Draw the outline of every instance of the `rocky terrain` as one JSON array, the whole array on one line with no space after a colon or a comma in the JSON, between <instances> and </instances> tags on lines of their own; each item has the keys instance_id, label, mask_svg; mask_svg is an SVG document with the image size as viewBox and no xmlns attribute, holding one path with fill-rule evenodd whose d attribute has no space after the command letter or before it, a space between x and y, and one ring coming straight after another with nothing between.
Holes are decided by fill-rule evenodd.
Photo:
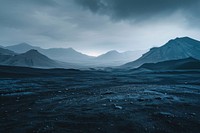
<instances>
[{"instance_id":1,"label":"rocky terrain","mask_svg":"<svg viewBox=\"0 0 200 133\"><path fill-rule=\"evenodd\" d=\"M168 71L156 72L144 69L136 70L111 70L107 71L93 70L88 71L57 69L40 69L13 67L1 67L0 70L1 75L0 84L0 132L36 132L68 132L72 133L101 132L108 133L112 132L119 133L161 133L197 133L200 129L200 73L198 70L178 71ZM11 71L16 71L15 73Z\"/></svg>"}]
</instances>

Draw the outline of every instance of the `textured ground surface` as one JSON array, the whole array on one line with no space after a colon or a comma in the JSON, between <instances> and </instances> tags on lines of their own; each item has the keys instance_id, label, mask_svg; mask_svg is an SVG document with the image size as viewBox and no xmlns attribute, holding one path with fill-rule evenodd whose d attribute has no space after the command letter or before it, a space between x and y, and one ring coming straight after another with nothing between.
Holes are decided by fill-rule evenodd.
<instances>
[{"instance_id":1,"label":"textured ground surface","mask_svg":"<svg viewBox=\"0 0 200 133\"><path fill-rule=\"evenodd\" d=\"M57 76L41 77L43 76L22 78L0 78L0 133L17 132L62 132L67 132L71 133L76 132L83 132L94 133L98 132L111 133L120 133L124 132L131 133L136 132L141 133L146 132L169 133L173 132L178 133L198 133L200 130L200 74L196 73L163 73L151 74L124 72L81 72L76 71L61 77Z\"/></svg>"}]
</instances>

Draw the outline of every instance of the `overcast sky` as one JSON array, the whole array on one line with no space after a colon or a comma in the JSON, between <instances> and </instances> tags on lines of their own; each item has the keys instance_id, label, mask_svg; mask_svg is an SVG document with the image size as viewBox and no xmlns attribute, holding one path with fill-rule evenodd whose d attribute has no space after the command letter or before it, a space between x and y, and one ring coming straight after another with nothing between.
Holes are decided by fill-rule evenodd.
<instances>
[{"instance_id":1,"label":"overcast sky","mask_svg":"<svg viewBox=\"0 0 200 133\"><path fill-rule=\"evenodd\" d=\"M39 46L43 48L58 47L72 47L77 50L92 55L100 54L110 50L126 51L129 50L145 50L155 46L161 46L169 40L178 37L188 36L200 40L200 0L0 0L0 45L6 46L26 42L32 45Z\"/></svg>"}]
</instances>

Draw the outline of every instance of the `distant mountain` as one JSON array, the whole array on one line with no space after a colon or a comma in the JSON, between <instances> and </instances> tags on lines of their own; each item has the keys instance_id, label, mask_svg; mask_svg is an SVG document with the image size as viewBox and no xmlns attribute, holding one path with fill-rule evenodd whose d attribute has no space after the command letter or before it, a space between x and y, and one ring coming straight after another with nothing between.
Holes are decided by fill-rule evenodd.
<instances>
[{"instance_id":1,"label":"distant mountain","mask_svg":"<svg viewBox=\"0 0 200 133\"><path fill-rule=\"evenodd\" d=\"M83 54L71 48L51 48L49 49L45 49L41 50L41 54L42 53L47 56L53 59L61 61L75 63L80 63L81 65L81 63L89 60L93 58L94 58L94 57Z\"/></svg>"},{"instance_id":2,"label":"distant mountain","mask_svg":"<svg viewBox=\"0 0 200 133\"><path fill-rule=\"evenodd\" d=\"M11 46L7 46L6 48L13 51L17 53L24 53L32 49L34 49L47 56L52 59L61 61L66 62L76 63L80 63L91 59L92 57L81 53L71 48L56 48L44 49L39 47L28 45L30 44L24 43L20 43L22 44L19 44Z\"/></svg>"},{"instance_id":3,"label":"distant mountain","mask_svg":"<svg viewBox=\"0 0 200 133\"><path fill-rule=\"evenodd\" d=\"M29 50L29 51L25 53L12 56L6 60L1 62L0 64L2 65L15 66L23 66L30 67L47 68L72 68L76 67L70 64L59 62L53 60L40 53L36 50Z\"/></svg>"},{"instance_id":4,"label":"distant mountain","mask_svg":"<svg viewBox=\"0 0 200 133\"><path fill-rule=\"evenodd\" d=\"M114 50L108 52L104 54L97 57L89 56L85 54L83 54L77 51L72 48L56 48L44 49L39 47L28 45L30 44L24 43L20 43L22 44L19 44L11 46L7 46L6 48L13 51L17 53L23 53L28 51L32 49L34 49L52 59L64 62L68 62L77 64L82 65L94 67L99 66L118 66L136 59L140 57L144 53L147 51L129 51L121 53L118 52Z\"/></svg>"},{"instance_id":5,"label":"distant mountain","mask_svg":"<svg viewBox=\"0 0 200 133\"><path fill-rule=\"evenodd\" d=\"M15 53L14 52L7 49L1 48L0 49L0 63L5 61L9 59L11 57L15 55Z\"/></svg>"},{"instance_id":6,"label":"distant mountain","mask_svg":"<svg viewBox=\"0 0 200 133\"><path fill-rule=\"evenodd\" d=\"M142 56L143 52L144 53L146 52L141 50L139 51L131 51L123 52L121 53L115 50L111 50L113 51L110 51L95 58L94 59L93 61L100 64L105 65L114 66L121 65L125 63L129 62L138 58Z\"/></svg>"},{"instance_id":7,"label":"distant mountain","mask_svg":"<svg viewBox=\"0 0 200 133\"><path fill-rule=\"evenodd\" d=\"M139 69L142 68L153 70L186 70L191 69L189 70L196 69L200 69L200 60L195 59L191 57L190 58L175 60L166 61L155 63L146 63L139 67Z\"/></svg>"},{"instance_id":8,"label":"distant mountain","mask_svg":"<svg viewBox=\"0 0 200 133\"><path fill-rule=\"evenodd\" d=\"M24 53L32 49L34 49L40 51L42 50L40 47L32 46L26 43L21 43L19 44L10 46L6 46L5 48L20 54L23 53Z\"/></svg>"},{"instance_id":9,"label":"distant mountain","mask_svg":"<svg viewBox=\"0 0 200 133\"><path fill-rule=\"evenodd\" d=\"M4 48L0 48L0 55L16 55L16 53L10 50Z\"/></svg>"},{"instance_id":10,"label":"distant mountain","mask_svg":"<svg viewBox=\"0 0 200 133\"><path fill-rule=\"evenodd\" d=\"M121 58L121 54L117 51L115 50L111 50L113 51L110 51L95 58L95 60L116 60L118 57L118 59Z\"/></svg>"},{"instance_id":11,"label":"distant mountain","mask_svg":"<svg viewBox=\"0 0 200 133\"><path fill-rule=\"evenodd\" d=\"M122 67L129 68L135 68L145 63L153 63L170 60L174 60L187 58L192 57L198 59L200 59L200 41L195 40L188 37L184 37L182 38L177 38L173 40L171 40L164 45L163 46L150 49L150 51L145 54L140 58L135 61L128 63L122 66Z\"/></svg>"}]
</instances>

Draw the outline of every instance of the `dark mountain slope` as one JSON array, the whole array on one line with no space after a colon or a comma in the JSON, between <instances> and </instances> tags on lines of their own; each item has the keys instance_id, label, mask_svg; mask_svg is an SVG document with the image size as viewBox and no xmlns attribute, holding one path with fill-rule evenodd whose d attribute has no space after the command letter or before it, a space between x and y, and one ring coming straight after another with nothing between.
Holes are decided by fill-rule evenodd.
<instances>
[{"instance_id":1,"label":"dark mountain slope","mask_svg":"<svg viewBox=\"0 0 200 133\"><path fill-rule=\"evenodd\" d=\"M139 66L145 63L153 63L170 60L174 60L187 58L191 57L193 58L200 59L200 42L196 40L192 39L188 37L185 37L181 38L177 38L173 40L170 40L169 42L162 46L161 47L153 48L148 52L145 54L140 58L135 61L128 63L122 66L122 67L127 68L134 68Z\"/></svg>"},{"instance_id":2,"label":"dark mountain slope","mask_svg":"<svg viewBox=\"0 0 200 133\"><path fill-rule=\"evenodd\" d=\"M15 51L17 53L24 53L32 49L34 49L43 54L47 56L52 59L61 61L65 62L80 63L78 62L83 61L91 59L92 57L81 53L71 48L56 48L44 49L39 47L28 45L30 44L24 43L20 43L22 44L19 44L11 46L7 46L6 48L10 50Z\"/></svg>"},{"instance_id":3,"label":"dark mountain slope","mask_svg":"<svg viewBox=\"0 0 200 133\"><path fill-rule=\"evenodd\" d=\"M67 63L58 62L51 59L40 53L36 50L29 50L28 52L21 54L13 56L6 60L0 63L3 65L16 66L37 67L42 68L61 68L59 67L66 68L71 68L76 67L72 65Z\"/></svg>"},{"instance_id":4,"label":"dark mountain slope","mask_svg":"<svg viewBox=\"0 0 200 133\"><path fill-rule=\"evenodd\" d=\"M5 47L5 48L13 51L19 54L24 53L30 50L34 49L38 51L41 51L42 49L40 47L32 46L26 43L20 43L20 44L9 46Z\"/></svg>"},{"instance_id":5,"label":"dark mountain slope","mask_svg":"<svg viewBox=\"0 0 200 133\"><path fill-rule=\"evenodd\" d=\"M143 68L153 70L186 70L199 69L200 71L200 60L195 59L191 57L190 58L175 60L166 61L155 63L146 63L139 67L139 68Z\"/></svg>"},{"instance_id":6,"label":"dark mountain slope","mask_svg":"<svg viewBox=\"0 0 200 133\"><path fill-rule=\"evenodd\" d=\"M0 48L0 55L16 55L16 53L10 50L4 48Z\"/></svg>"}]
</instances>

